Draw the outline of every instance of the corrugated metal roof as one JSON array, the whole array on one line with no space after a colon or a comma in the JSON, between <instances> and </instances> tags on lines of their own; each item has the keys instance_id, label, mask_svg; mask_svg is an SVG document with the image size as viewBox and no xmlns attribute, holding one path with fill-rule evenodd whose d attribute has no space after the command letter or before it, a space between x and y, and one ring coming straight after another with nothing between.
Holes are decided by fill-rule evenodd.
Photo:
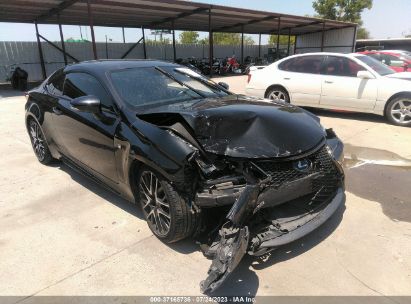
<instances>
[{"instance_id":1,"label":"corrugated metal roof","mask_svg":"<svg viewBox=\"0 0 411 304\"><path fill-rule=\"evenodd\" d=\"M148 0L90 0L94 26L128 27L143 27L149 29L172 29L174 25L175 30L209 31L209 9L211 13L211 29L215 32L242 32L252 34L262 33L266 34L277 33L278 21L280 17L280 33L297 35L325 30L349 27L354 27L356 24L314 18L245 9L187 1L171 0L154 1ZM89 25L87 5L87 0L0 0L0 22L10 22L31 23L35 21L39 23L52 24L58 24L58 13L61 24L76 25Z\"/></svg>"}]
</instances>

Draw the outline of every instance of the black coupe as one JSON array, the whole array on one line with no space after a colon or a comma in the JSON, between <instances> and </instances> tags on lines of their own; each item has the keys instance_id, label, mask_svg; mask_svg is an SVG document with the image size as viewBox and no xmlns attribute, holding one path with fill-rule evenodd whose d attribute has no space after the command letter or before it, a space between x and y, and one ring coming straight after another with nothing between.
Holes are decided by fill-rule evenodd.
<instances>
[{"instance_id":1,"label":"black coupe","mask_svg":"<svg viewBox=\"0 0 411 304\"><path fill-rule=\"evenodd\" d=\"M238 264L244 254L259 255L304 236L326 221L344 202L344 175L341 164L343 145L331 129L325 130L316 116L303 109L278 101L257 99L231 93L225 83L218 84L183 66L166 62L145 60L125 61L114 60L85 62L68 66L55 72L37 88L29 92L26 107L26 125L37 159L44 164L61 160L128 200L141 206L149 227L158 238L168 243L192 236L199 240L205 255L213 259L207 278L201 284L202 292L210 292L217 288Z\"/></svg>"}]
</instances>

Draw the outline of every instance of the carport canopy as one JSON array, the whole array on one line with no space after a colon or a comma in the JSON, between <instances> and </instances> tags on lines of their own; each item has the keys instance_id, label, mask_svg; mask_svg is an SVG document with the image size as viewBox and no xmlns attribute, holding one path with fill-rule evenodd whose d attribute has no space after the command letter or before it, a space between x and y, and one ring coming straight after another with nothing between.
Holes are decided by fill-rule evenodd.
<instances>
[{"instance_id":1,"label":"carport canopy","mask_svg":"<svg viewBox=\"0 0 411 304\"><path fill-rule=\"evenodd\" d=\"M126 52L122 58L126 57L133 48L142 41L144 49L144 58L147 58L145 42L144 29L159 29L172 30L173 40L174 60L176 59L175 30L190 31L204 31L209 33L209 58L213 58L213 32L221 32L242 33L241 46L241 61L243 61L244 34L259 34L259 45L261 45L261 34L277 34L277 49L279 49L279 35L288 35L288 55L290 51L290 37L319 33L317 48L324 50L325 32L348 28L354 28L354 36L351 48L354 49L356 24L331 20L261 11L187 1L171 0L154 1L150 0L12 0L0 0L0 22L34 23L36 27L36 33L43 76L46 77L43 54L40 42L40 38L47 42L63 53L65 64L68 62L67 57L75 58L66 52L61 24L72 25L90 25L94 58L98 59L93 26L116 27L122 27L124 36L124 28L142 28L143 37ZM58 24L60 30L61 48L38 33L38 24ZM209 60L211 70L213 60ZM280 53L277 51L277 60Z\"/></svg>"},{"instance_id":2,"label":"carport canopy","mask_svg":"<svg viewBox=\"0 0 411 304\"><path fill-rule=\"evenodd\" d=\"M315 18L298 16L246 9L186 1L170 0L155 1L149 0L12 0L0 0L0 22L39 23L49 24L86 25L90 23L88 11L88 2L91 4L93 23L96 26L127 27L142 27L150 29L168 29L198 31L231 32L254 34L272 34L299 35L318 31L336 29L356 26L356 24ZM211 24L208 22L211 15Z\"/></svg>"}]
</instances>

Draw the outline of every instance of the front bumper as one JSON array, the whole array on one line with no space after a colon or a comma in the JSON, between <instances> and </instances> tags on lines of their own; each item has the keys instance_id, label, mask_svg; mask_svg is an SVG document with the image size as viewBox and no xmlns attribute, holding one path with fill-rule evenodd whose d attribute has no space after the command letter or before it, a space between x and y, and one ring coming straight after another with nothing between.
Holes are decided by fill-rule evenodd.
<instances>
[{"instance_id":1,"label":"front bumper","mask_svg":"<svg viewBox=\"0 0 411 304\"><path fill-rule=\"evenodd\" d=\"M337 191L335 195L332 199L324 208L319 211L313 213L309 213L303 217L294 220L300 222L306 222L300 226L301 225L295 225L295 228L286 232L282 231L282 234L278 234L278 230L272 233L272 239L266 233L265 240L258 246L261 248L269 248L281 246L289 243L301 238L310 233L316 229L329 219L339 208L345 204L345 195L344 190L341 186ZM292 225L292 220L286 223L288 226ZM282 230L280 225L279 230Z\"/></svg>"}]
</instances>

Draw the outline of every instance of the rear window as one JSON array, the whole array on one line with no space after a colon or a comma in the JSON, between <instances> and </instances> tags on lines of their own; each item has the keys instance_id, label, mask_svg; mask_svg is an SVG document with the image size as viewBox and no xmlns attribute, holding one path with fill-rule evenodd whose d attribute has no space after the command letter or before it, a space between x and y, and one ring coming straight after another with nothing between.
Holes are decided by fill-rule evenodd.
<instances>
[{"instance_id":1,"label":"rear window","mask_svg":"<svg viewBox=\"0 0 411 304\"><path fill-rule=\"evenodd\" d=\"M325 56L315 55L309 56L304 56L292 58L285 61L279 64L278 68L281 70L292 72L306 73L315 74L319 74L321 71L321 67Z\"/></svg>"}]
</instances>

